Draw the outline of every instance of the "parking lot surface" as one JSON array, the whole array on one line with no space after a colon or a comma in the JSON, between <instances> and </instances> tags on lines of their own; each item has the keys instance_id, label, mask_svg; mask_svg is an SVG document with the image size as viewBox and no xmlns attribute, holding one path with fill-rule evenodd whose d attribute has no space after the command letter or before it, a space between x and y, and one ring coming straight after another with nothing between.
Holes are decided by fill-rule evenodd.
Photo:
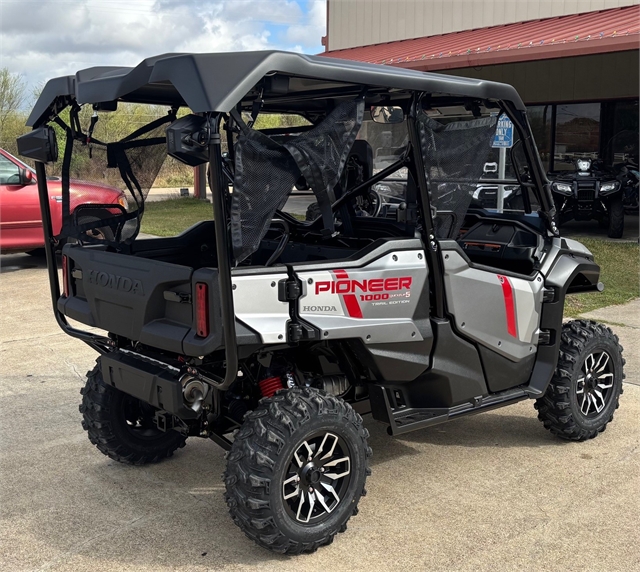
<instances>
[{"instance_id":1,"label":"parking lot surface","mask_svg":"<svg viewBox=\"0 0 640 572\"><path fill-rule=\"evenodd\" d=\"M107 459L90 444L80 424L78 405L85 372L92 367L96 356L87 346L62 334L53 318L43 262L25 255L0 256L0 344L0 571L113 571L296 570L559 570L627 571L640 569L640 423L640 341L639 302L634 302L625 309L598 310L598 318L611 321L626 350L627 382L615 420L599 438L585 443L564 443L543 430L530 401L392 439L372 418L365 419L374 453L367 495L345 533L313 555L291 558L271 554L253 544L231 523L223 498L224 452L211 442L192 438L174 457L152 467L127 467Z\"/></svg>"}]
</instances>

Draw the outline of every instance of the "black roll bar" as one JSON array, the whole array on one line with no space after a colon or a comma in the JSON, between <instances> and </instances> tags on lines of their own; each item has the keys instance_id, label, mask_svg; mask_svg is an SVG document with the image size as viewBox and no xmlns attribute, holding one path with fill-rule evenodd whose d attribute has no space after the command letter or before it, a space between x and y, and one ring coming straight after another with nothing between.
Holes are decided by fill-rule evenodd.
<instances>
[{"instance_id":1,"label":"black roll bar","mask_svg":"<svg viewBox=\"0 0 640 572\"><path fill-rule=\"evenodd\" d=\"M218 277L221 300L221 314L223 325L223 333L225 346L226 364L224 381L215 387L219 390L224 391L237 379L238 365L238 357L230 257L231 251L226 221L228 220L225 193L227 186L224 173L221 151L221 140L219 128L221 115L210 117L209 166L211 175L210 180L211 187L218 268Z\"/></svg>"},{"instance_id":2,"label":"black roll bar","mask_svg":"<svg viewBox=\"0 0 640 572\"><path fill-rule=\"evenodd\" d=\"M407 157L404 157L375 174L370 178L354 187L338 199L332 204L332 211L335 211L346 202L361 193L366 189L379 182L387 178L391 174L396 172L410 163Z\"/></svg>"},{"instance_id":3,"label":"black roll bar","mask_svg":"<svg viewBox=\"0 0 640 572\"><path fill-rule=\"evenodd\" d=\"M435 301L433 314L435 318L445 318L445 303L444 272L438 250L438 243L432 218L430 198L425 166L421 148L417 122L418 104L422 94L415 93L412 99L408 120L408 130L412 159L409 168L418 186L422 211L425 253L429 264L429 274L432 280Z\"/></svg>"},{"instance_id":4,"label":"black roll bar","mask_svg":"<svg viewBox=\"0 0 640 572\"><path fill-rule=\"evenodd\" d=\"M45 242L44 246L46 257L51 298L55 317L61 329L70 336L80 339L101 354L107 354L114 342L108 338L80 330L73 327L67 322L66 318L57 307L57 303L60 296L60 290L55 249L56 244L54 239L46 175L46 168L44 163L36 161L35 165L40 206Z\"/></svg>"}]
</instances>

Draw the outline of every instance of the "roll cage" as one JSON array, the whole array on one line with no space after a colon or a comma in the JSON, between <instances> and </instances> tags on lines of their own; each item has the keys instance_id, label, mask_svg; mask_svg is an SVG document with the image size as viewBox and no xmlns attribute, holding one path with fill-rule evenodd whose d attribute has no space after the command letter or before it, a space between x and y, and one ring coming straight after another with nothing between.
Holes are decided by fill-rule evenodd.
<instances>
[{"instance_id":1,"label":"roll cage","mask_svg":"<svg viewBox=\"0 0 640 572\"><path fill-rule=\"evenodd\" d=\"M429 270L430 289L433 294L431 313L434 319L446 317L443 269L438 252L438 239L431 206L434 181L429 179L420 143L419 115L425 102L476 104L485 103L511 119L519 136L529 168L528 179L516 170L517 181L537 194L549 236L558 234L552 221L553 205L547 181L532 138L524 106L514 89L503 84L416 72L396 68L276 52L236 54L185 54L160 56L147 59L135 68L90 68L73 76L51 80L45 87L28 120L36 135L53 122L59 122L60 113L68 107L74 110L88 103L97 111L116 108L118 102L161 104L171 109L166 122L174 121L177 108L188 107L202 118L198 148L208 161L214 221L230 221L229 181L233 176L221 149L222 141L227 141L229 157L233 162L240 116L245 112L254 120L259 113L297 113L308 119L312 126L285 130L304 134L318 125L340 104L361 97L366 108L376 105L401 106L407 118L408 144L396 162L344 192L340 197L331 196L330 211L335 213L374 184L406 167L415 186L416 230L424 244ZM227 224L215 224L215 236L226 368L224 378L215 383L218 390L226 390L236 378L239 361L232 285L233 247ZM57 321L65 332L82 340L101 353L107 353L116 345L113 339L80 330L71 326L56 305L61 293L55 249L58 238L53 236L47 189L45 157L32 155L35 159L46 246L46 252L52 301ZM78 123L66 127L65 163L74 141L90 140L91 134L83 133ZM268 135L278 135L281 131L271 130ZM305 224L289 219L291 225ZM124 164L116 162L122 173ZM131 219L131 213L120 214ZM309 226L322 224L317 220Z\"/></svg>"}]
</instances>

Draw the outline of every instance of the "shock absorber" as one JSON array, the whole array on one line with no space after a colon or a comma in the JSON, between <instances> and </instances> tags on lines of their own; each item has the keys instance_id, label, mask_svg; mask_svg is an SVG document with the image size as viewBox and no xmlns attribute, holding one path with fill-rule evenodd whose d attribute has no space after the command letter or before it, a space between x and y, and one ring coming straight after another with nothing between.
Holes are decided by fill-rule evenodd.
<instances>
[{"instance_id":1,"label":"shock absorber","mask_svg":"<svg viewBox=\"0 0 640 572\"><path fill-rule=\"evenodd\" d=\"M263 397L272 397L279 389L283 389L284 385L281 376L272 376L264 379L259 382L259 387Z\"/></svg>"}]
</instances>

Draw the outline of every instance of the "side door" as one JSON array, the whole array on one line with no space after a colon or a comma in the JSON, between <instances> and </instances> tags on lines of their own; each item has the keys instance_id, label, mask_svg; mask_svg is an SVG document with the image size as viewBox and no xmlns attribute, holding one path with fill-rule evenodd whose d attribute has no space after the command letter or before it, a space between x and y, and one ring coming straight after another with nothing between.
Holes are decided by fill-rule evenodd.
<instances>
[{"instance_id":1,"label":"side door","mask_svg":"<svg viewBox=\"0 0 640 572\"><path fill-rule=\"evenodd\" d=\"M37 248L43 246L44 242L42 223L37 188L34 177L30 183L25 184L21 175L21 166L0 152L0 250L15 250Z\"/></svg>"},{"instance_id":2,"label":"side door","mask_svg":"<svg viewBox=\"0 0 640 572\"><path fill-rule=\"evenodd\" d=\"M542 238L535 222L539 217L532 207L526 171L523 167L527 165L517 134L507 117L490 115L490 110L473 114L464 109L446 120L423 117L421 124L425 167L430 186L431 209L444 272L446 309L459 335L476 344L490 392L499 392L528 382L535 360L540 333L539 328L545 281L537 268ZM488 165L496 172L488 175ZM447 110L442 110L442 116L447 118ZM490 200L488 190L494 190Z\"/></svg>"}]
</instances>

